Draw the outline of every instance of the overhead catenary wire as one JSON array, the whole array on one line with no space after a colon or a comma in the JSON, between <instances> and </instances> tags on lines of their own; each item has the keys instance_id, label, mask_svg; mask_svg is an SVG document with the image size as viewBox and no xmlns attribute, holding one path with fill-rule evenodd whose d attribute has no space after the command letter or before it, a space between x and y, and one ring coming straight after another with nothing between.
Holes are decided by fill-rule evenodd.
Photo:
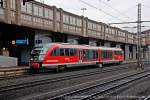
<instances>
[{"instance_id":1,"label":"overhead catenary wire","mask_svg":"<svg viewBox=\"0 0 150 100\"><path fill-rule=\"evenodd\" d=\"M121 21L123 21L123 20L109 13L108 13L105 11L99 8L94 6L95 5L89 4L89 3L82 0L78 0L81 2L87 5L88 6L98 10L98 11L102 12L107 15L112 17Z\"/></svg>"},{"instance_id":2,"label":"overhead catenary wire","mask_svg":"<svg viewBox=\"0 0 150 100\"><path fill-rule=\"evenodd\" d=\"M140 4L143 6L147 8L150 8L150 6L144 4Z\"/></svg>"},{"instance_id":3,"label":"overhead catenary wire","mask_svg":"<svg viewBox=\"0 0 150 100\"><path fill-rule=\"evenodd\" d=\"M117 9L108 4L101 0L97 0L101 3L102 3L116 12L125 17L129 19L132 19L130 17L125 14L121 12Z\"/></svg>"}]
</instances>

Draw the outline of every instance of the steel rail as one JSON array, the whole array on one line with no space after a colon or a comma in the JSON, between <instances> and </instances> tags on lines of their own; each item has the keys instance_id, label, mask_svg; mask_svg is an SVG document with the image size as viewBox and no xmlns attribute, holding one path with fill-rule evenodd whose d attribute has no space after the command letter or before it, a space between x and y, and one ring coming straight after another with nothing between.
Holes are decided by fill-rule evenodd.
<instances>
[{"instance_id":1,"label":"steel rail","mask_svg":"<svg viewBox=\"0 0 150 100\"><path fill-rule=\"evenodd\" d=\"M150 100L150 95L145 98L143 99L146 100Z\"/></svg>"},{"instance_id":2,"label":"steel rail","mask_svg":"<svg viewBox=\"0 0 150 100\"><path fill-rule=\"evenodd\" d=\"M112 69L106 69L108 70L103 69L102 71L100 70L98 70L93 72L81 73L83 74L68 75L64 76L50 79L51 78L46 79L36 80L37 81L26 82L18 84L9 85L5 86L1 86L0 89L0 93L1 93L13 90L17 90L19 89L31 87L41 85L52 83L62 81L73 79L82 77L94 75L98 74L102 74L100 72L104 73L109 72L115 71L123 69L123 70L125 69L129 69L130 67L130 65L126 64L128 65L124 64L127 66L124 66L120 65L116 67L118 68Z\"/></svg>"},{"instance_id":3,"label":"steel rail","mask_svg":"<svg viewBox=\"0 0 150 100\"><path fill-rule=\"evenodd\" d=\"M68 100L69 98L74 99L78 99L83 100L90 99L94 96L105 93L105 92L112 91L112 90L125 85L132 82L142 78L145 77L149 76L150 75L149 71L150 73L150 70L146 70L148 71L139 72L135 74L126 76L124 77L122 77L118 79L110 80L109 82L99 83L95 85L88 87L77 90L64 94L54 97L53 97L47 100L61 100L59 99L63 100L68 98L66 97L69 97Z\"/></svg>"}]
</instances>

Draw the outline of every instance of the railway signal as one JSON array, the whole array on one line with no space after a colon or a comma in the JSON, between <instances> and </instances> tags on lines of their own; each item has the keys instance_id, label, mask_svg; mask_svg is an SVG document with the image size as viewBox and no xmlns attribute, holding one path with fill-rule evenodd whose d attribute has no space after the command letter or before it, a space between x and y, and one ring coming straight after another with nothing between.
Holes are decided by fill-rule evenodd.
<instances>
[{"instance_id":1,"label":"railway signal","mask_svg":"<svg viewBox=\"0 0 150 100\"><path fill-rule=\"evenodd\" d=\"M33 0L23 0L23 4L24 6L26 2L35 1Z\"/></svg>"}]
</instances>

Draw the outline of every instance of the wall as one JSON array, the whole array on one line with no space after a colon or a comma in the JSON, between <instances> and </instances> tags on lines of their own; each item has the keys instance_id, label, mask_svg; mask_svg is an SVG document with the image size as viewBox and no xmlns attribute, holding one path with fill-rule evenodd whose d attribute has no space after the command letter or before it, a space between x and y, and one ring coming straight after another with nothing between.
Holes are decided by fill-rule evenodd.
<instances>
[{"instance_id":1,"label":"wall","mask_svg":"<svg viewBox=\"0 0 150 100\"><path fill-rule=\"evenodd\" d=\"M0 56L0 67L10 67L17 66L18 60L17 58L13 57Z\"/></svg>"}]
</instances>

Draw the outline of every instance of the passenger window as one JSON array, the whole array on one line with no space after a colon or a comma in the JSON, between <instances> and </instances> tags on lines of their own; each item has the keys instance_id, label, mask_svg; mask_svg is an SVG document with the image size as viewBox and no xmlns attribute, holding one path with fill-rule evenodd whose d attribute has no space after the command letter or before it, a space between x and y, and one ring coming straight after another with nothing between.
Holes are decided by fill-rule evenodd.
<instances>
[{"instance_id":1,"label":"passenger window","mask_svg":"<svg viewBox=\"0 0 150 100\"><path fill-rule=\"evenodd\" d=\"M67 47L65 50L65 56L70 56L69 53L69 49Z\"/></svg>"},{"instance_id":2,"label":"passenger window","mask_svg":"<svg viewBox=\"0 0 150 100\"><path fill-rule=\"evenodd\" d=\"M60 56L64 56L65 54L64 49L62 47L60 50Z\"/></svg>"},{"instance_id":3,"label":"passenger window","mask_svg":"<svg viewBox=\"0 0 150 100\"><path fill-rule=\"evenodd\" d=\"M75 49L70 49L70 56L77 56L77 50Z\"/></svg>"},{"instance_id":4,"label":"passenger window","mask_svg":"<svg viewBox=\"0 0 150 100\"><path fill-rule=\"evenodd\" d=\"M60 50L61 49L57 48L54 50L53 51L51 54L51 56L60 56Z\"/></svg>"},{"instance_id":5,"label":"passenger window","mask_svg":"<svg viewBox=\"0 0 150 100\"><path fill-rule=\"evenodd\" d=\"M77 50L75 49L73 49L73 52L74 56L77 56Z\"/></svg>"}]
</instances>

